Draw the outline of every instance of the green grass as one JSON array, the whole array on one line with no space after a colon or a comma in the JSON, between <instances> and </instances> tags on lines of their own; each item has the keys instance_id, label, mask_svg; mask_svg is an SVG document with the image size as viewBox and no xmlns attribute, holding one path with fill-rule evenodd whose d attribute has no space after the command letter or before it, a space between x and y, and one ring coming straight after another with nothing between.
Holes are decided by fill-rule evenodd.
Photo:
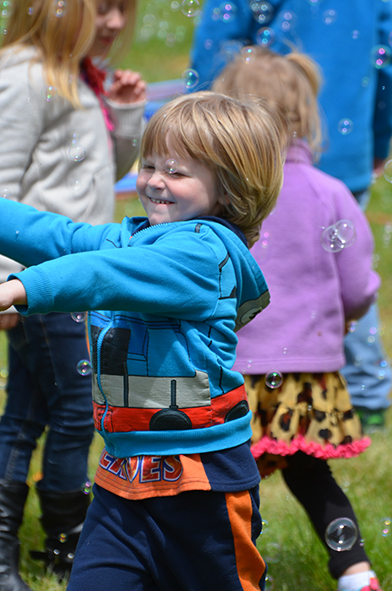
<instances>
[{"instance_id":1,"label":"green grass","mask_svg":"<svg viewBox=\"0 0 392 591\"><path fill-rule=\"evenodd\" d=\"M270 556L268 589L276 591L334 591L336 587L327 570L327 554L314 532L302 508L288 492L278 472L260 484L262 517L268 522L268 528L258 539L258 546L263 556ZM337 460L330 463L338 481L345 489L355 510L360 523L366 549L372 560L384 591L392 591L392 533L383 537L380 519L392 515L392 409L388 414L386 432L373 436L373 444L363 455L349 461ZM179 78L188 64L188 57L194 20L183 15L177 5L165 0L155 0L141 4L133 49L121 65L140 71L148 82ZM379 299L383 339L388 355L392 357L392 272L392 245L388 240L390 224L392 230L392 185L381 179L376 183L368 213L376 240L377 268L383 281ZM33 483L40 478L42 441L33 456L28 482L31 488L26 507L24 522L20 531L21 547L21 574L34 591L64 591L65 585L58 584L55 578L47 575L41 564L31 560L28 553L30 549L42 549L43 533L39 525L39 508ZM117 219L142 213L140 202L133 198L117 202ZM4 333L0 332L0 404L4 402L4 386L6 378L6 342ZM90 477L93 478L102 444L97 435L90 452ZM152 34L147 41L140 33L143 26L147 26L143 33Z\"/></svg>"}]
</instances>

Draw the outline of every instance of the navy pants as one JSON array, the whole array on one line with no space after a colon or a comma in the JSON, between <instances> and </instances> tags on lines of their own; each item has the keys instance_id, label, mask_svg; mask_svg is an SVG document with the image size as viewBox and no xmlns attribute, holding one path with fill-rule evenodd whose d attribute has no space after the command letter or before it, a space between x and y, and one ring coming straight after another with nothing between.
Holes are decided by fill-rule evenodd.
<instances>
[{"instance_id":1,"label":"navy pants","mask_svg":"<svg viewBox=\"0 0 392 591\"><path fill-rule=\"evenodd\" d=\"M107 591L113 589L120 589L136 591L254 591L264 590L265 565L254 544L261 530L261 520L258 508L258 487L250 491L235 493L226 493L199 491L184 492L176 496L154 498L142 500L126 500L94 484L94 498L89 508L77 549L73 568L67 591Z\"/></svg>"},{"instance_id":2,"label":"navy pants","mask_svg":"<svg viewBox=\"0 0 392 591\"><path fill-rule=\"evenodd\" d=\"M77 322L68 314L53 313L46 315L35 315L21 320L17 326L8 332L9 344L9 374L7 386L7 401L5 411L0 421L0 480L26 482L32 453L41 434L48 428L42 467L43 477L39 487L44 490L66 492L79 490L86 482L89 447L94 433L92 414L91 375L82 375L77 371L78 362L89 359L84 322Z\"/></svg>"}]
</instances>

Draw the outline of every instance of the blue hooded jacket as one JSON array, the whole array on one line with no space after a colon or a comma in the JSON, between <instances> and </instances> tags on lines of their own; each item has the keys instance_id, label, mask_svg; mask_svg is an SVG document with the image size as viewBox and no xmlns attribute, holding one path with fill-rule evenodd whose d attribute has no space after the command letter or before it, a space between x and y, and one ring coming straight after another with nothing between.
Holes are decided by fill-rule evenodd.
<instances>
[{"instance_id":1,"label":"blue hooded jacket","mask_svg":"<svg viewBox=\"0 0 392 591\"><path fill-rule=\"evenodd\" d=\"M17 310L24 314L94 310L89 316L90 343L94 374L93 393L95 425L105 440L107 451L120 458L144 454L165 455L209 452L236 446L251 438L250 416L241 374L233 370L237 340L235 333L269 303L269 294L261 271L241 238L225 224L207 218L146 227L146 218L125 218L122 223L97 226L72 222L68 218L0 199L2 230L0 234L0 252L17 260L28 268L15 276L23 283L27 293L28 306L19 306Z\"/></svg>"}]
</instances>

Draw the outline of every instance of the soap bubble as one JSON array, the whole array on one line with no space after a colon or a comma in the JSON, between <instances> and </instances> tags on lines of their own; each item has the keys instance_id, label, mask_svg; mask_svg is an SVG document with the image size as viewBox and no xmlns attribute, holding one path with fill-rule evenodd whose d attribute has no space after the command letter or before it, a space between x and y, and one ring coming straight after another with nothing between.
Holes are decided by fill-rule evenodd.
<instances>
[{"instance_id":1,"label":"soap bubble","mask_svg":"<svg viewBox=\"0 0 392 591\"><path fill-rule=\"evenodd\" d=\"M84 322L86 318L86 312L72 312L71 314L71 318L76 322L81 323L79 322Z\"/></svg>"},{"instance_id":2,"label":"soap bubble","mask_svg":"<svg viewBox=\"0 0 392 591\"><path fill-rule=\"evenodd\" d=\"M81 180L82 179L75 178L71 178L69 181L69 186L73 193L78 194L82 192L83 188L83 184Z\"/></svg>"},{"instance_id":3,"label":"soap bubble","mask_svg":"<svg viewBox=\"0 0 392 591\"><path fill-rule=\"evenodd\" d=\"M181 79L187 89L191 89L197 86L197 85L199 81L199 75L197 71L192 69L187 69L181 74Z\"/></svg>"},{"instance_id":4,"label":"soap bubble","mask_svg":"<svg viewBox=\"0 0 392 591\"><path fill-rule=\"evenodd\" d=\"M241 49L241 54L244 56L246 64L247 63L249 63L255 59L255 51L253 47L251 46L246 46Z\"/></svg>"},{"instance_id":5,"label":"soap bubble","mask_svg":"<svg viewBox=\"0 0 392 591\"><path fill-rule=\"evenodd\" d=\"M256 34L256 43L264 47L269 47L274 42L275 38L275 33L273 29L269 27L263 27L258 30Z\"/></svg>"},{"instance_id":6,"label":"soap bubble","mask_svg":"<svg viewBox=\"0 0 392 591\"><path fill-rule=\"evenodd\" d=\"M82 490L83 493L87 495L89 494L91 490L91 486L92 486L90 481L86 481L86 482Z\"/></svg>"},{"instance_id":7,"label":"soap bubble","mask_svg":"<svg viewBox=\"0 0 392 591\"><path fill-rule=\"evenodd\" d=\"M385 537L389 536L391 531L391 523L392 519L389 517L385 517L380 520L381 528L382 526L382 536Z\"/></svg>"},{"instance_id":8,"label":"soap bubble","mask_svg":"<svg viewBox=\"0 0 392 591\"><path fill-rule=\"evenodd\" d=\"M273 6L269 2L265 1L251 1L250 6L252 13L254 19L261 24L266 24L271 21L273 16L274 12Z\"/></svg>"},{"instance_id":9,"label":"soap bubble","mask_svg":"<svg viewBox=\"0 0 392 591\"><path fill-rule=\"evenodd\" d=\"M11 190L5 187L0 187L0 197L5 198L10 198L11 194Z\"/></svg>"},{"instance_id":10,"label":"soap bubble","mask_svg":"<svg viewBox=\"0 0 392 591\"><path fill-rule=\"evenodd\" d=\"M385 164L384 166L383 175L385 179L386 180L391 183L392 183L392 160L388 160Z\"/></svg>"},{"instance_id":11,"label":"soap bubble","mask_svg":"<svg viewBox=\"0 0 392 591\"><path fill-rule=\"evenodd\" d=\"M43 96L47 102L49 102L55 99L57 95L57 91L56 87L52 86L47 86L42 92Z\"/></svg>"},{"instance_id":12,"label":"soap bubble","mask_svg":"<svg viewBox=\"0 0 392 591\"><path fill-rule=\"evenodd\" d=\"M277 18L278 25L281 30L286 34L295 27L297 20L296 13L286 10L280 12Z\"/></svg>"},{"instance_id":13,"label":"soap bubble","mask_svg":"<svg viewBox=\"0 0 392 591\"><path fill-rule=\"evenodd\" d=\"M370 53L370 60L372 65L377 69L382 69L389 65L391 61L392 53L391 49L387 46L383 45L378 45L373 47Z\"/></svg>"},{"instance_id":14,"label":"soap bubble","mask_svg":"<svg viewBox=\"0 0 392 591\"><path fill-rule=\"evenodd\" d=\"M278 563L280 559L282 550L278 543L270 543L269 544L268 543L263 551L263 557L267 563Z\"/></svg>"},{"instance_id":15,"label":"soap bubble","mask_svg":"<svg viewBox=\"0 0 392 591\"><path fill-rule=\"evenodd\" d=\"M326 251L334 253L338 252L344 248L350 246L355 242L356 236L355 228L351 221L347 220L339 220L339 221L323 230L321 237L321 244Z\"/></svg>"},{"instance_id":16,"label":"soap bubble","mask_svg":"<svg viewBox=\"0 0 392 591\"><path fill-rule=\"evenodd\" d=\"M261 533L263 534L267 532L268 530L269 525L267 521L263 519L262 520L262 529Z\"/></svg>"},{"instance_id":17,"label":"soap bubble","mask_svg":"<svg viewBox=\"0 0 392 591\"><path fill-rule=\"evenodd\" d=\"M338 131L343 135L347 135L351 133L353 129L353 123L350 119L346 118L344 118L338 121Z\"/></svg>"},{"instance_id":18,"label":"soap bubble","mask_svg":"<svg viewBox=\"0 0 392 591\"><path fill-rule=\"evenodd\" d=\"M53 5L53 7L54 13L57 18L61 18L65 14L67 9L67 5L65 0L54 0Z\"/></svg>"},{"instance_id":19,"label":"soap bubble","mask_svg":"<svg viewBox=\"0 0 392 591\"><path fill-rule=\"evenodd\" d=\"M78 362L77 366L77 370L79 374L84 376L86 375L90 375L92 371L92 367L90 361L88 360L82 360Z\"/></svg>"},{"instance_id":20,"label":"soap bubble","mask_svg":"<svg viewBox=\"0 0 392 591\"><path fill-rule=\"evenodd\" d=\"M281 373L279 372L270 372L266 377L265 382L267 386L268 387L272 389L276 389L280 387L282 385L283 381L283 377Z\"/></svg>"},{"instance_id":21,"label":"soap bubble","mask_svg":"<svg viewBox=\"0 0 392 591\"><path fill-rule=\"evenodd\" d=\"M12 0L4 0L0 2L0 14L1 18L6 19L10 17L12 12L13 6Z\"/></svg>"},{"instance_id":22,"label":"soap bubble","mask_svg":"<svg viewBox=\"0 0 392 591\"><path fill-rule=\"evenodd\" d=\"M327 10L323 13L322 18L323 22L328 25L333 23L335 22L337 18L337 14L335 10L331 9Z\"/></svg>"},{"instance_id":23,"label":"soap bubble","mask_svg":"<svg viewBox=\"0 0 392 591\"><path fill-rule=\"evenodd\" d=\"M331 549L339 552L351 550L357 539L358 532L355 524L350 518L338 518L331 522L328 526L325 533L325 539L327 544Z\"/></svg>"},{"instance_id":24,"label":"soap bubble","mask_svg":"<svg viewBox=\"0 0 392 591\"><path fill-rule=\"evenodd\" d=\"M165 169L169 174L173 174L177 172L178 168L178 164L176 160L174 159L168 159L165 163Z\"/></svg>"},{"instance_id":25,"label":"soap bubble","mask_svg":"<svg viewBox=\"0 0 392 591\"><path fill-rule=\"evenodd\" d=\"M183 0L182 3L182 7L181 9L184 15L188 17L194 17L198 14L200 7L199 1L197 0Z\"/></svg>"},{"instance_id":26,"label":"soap bubble","mask_svg":"<svg viewBox=\"0 0 392 591\"><path fill-rule=\"evenodd\" d=\"M230 22L236 19L238 9L237 8L236 4L235 4L231 2L223 2L219 7L220 14L220 18L224 23L229 22Z\"/></svg>"},{"instance_id":27,"label":"soap bubble","mask_svg":"<svg viewBox=\"0 0 392 591\"><path fill-rule=\"evenodd\" d=\"M69 155L72 160L76 162L80 162L83 161L86 156L86 151L84 147L79 144L74 143L69 150Z\"/></svg>"},{"instance_id":28,"label":"soap bubble","mask_svg":"<svg viewBox=\"0 0 392 591\"><path fill-rule=\"evenodd\" d=\"M351 221L347 220L339 220L335 225L337 232L337 237L344 246L345 247L351 246L355 242L356 236L355 228Z\"/></svg>"}]
</instances>

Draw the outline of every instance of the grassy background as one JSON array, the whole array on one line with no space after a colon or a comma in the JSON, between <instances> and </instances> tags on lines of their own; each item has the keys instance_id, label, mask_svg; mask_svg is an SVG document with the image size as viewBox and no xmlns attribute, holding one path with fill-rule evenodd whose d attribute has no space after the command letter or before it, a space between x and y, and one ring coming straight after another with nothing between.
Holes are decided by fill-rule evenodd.
<instances>
[{"instance_id":1,"label":"grassy background","mask_svg":"<svg viewBox=\"0 0 392 591\"><path fill-rule=\"evenodd\" d=\"M278 591L334 591L336 584L329 575L327 567L327 554L315 535L303 510L284 486L280 474L276 473L261 484L261 513L268 526L258 540L258 546L263 556L269 557L269 572L268 589ZM382 520L386 517L392 517L392 411L388 411L386 432L373 435L373 445L360 457L349 461L339 460L331 462L335 476L350 498L359 520L366 549L378 574L384 591L392 591L392 527L388 535L383 535ZM140 71L148 82L179 78L188 65L188 55L195 19L186 17L181 11L180 3L163 0L142 3L139 12L133 49L121 65ZM375 263L383 281L380 297L381 329L388 356L392 355L392 275L390 271L392 263L392 248L390 244L392 225L392 185L381 179L374 186L368 214L376 240ZM40 591L64 591L65 585L58 584L55 578L45 574L41 565L31 560L27 551L43 547L43 533L39 525L39 509L33 483L40 479L41 444L34 454L28 481L31 489L20 534L21 542L21 574L33 590ZM4 387L6 380L6 360L5 337L0 331L0 404L4 403ZM140 213L140 204L133 197L117 202L117 218ZM91 448L89 477L93 478L102 444L97 435Z\"/></svg>"}]
</instances>

